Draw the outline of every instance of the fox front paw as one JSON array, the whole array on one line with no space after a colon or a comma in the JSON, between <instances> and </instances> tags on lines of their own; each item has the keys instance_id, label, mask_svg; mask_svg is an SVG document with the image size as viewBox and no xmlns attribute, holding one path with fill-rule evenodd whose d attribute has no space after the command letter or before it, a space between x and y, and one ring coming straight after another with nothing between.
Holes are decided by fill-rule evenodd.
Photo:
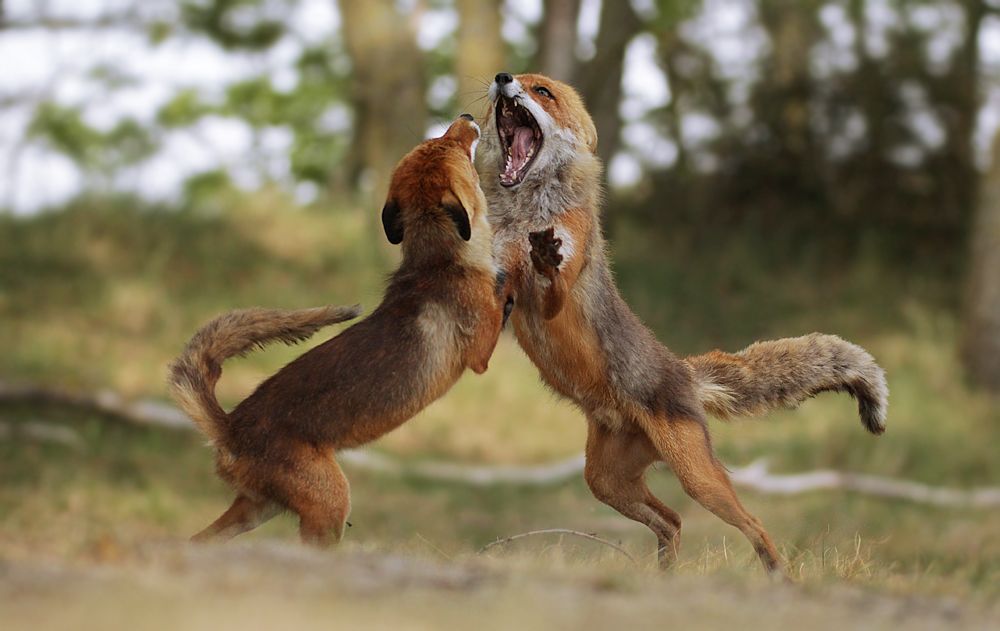
<instances>
[{"instance_id":1,"label":"fox front paw","mask_svg":"<svg viewBox=\"0 0 1000 631\"><path fill-rule=\"evenodd\" d=\"M531 246L530 255L533 264L537 272L546 276L550 277L556 273L558 267L562 261L564 257L558 252L563 240L554 236L554 229L550 227L546 230L537 232L529 233L528 238Z\"/></svg>"}]
</instances>

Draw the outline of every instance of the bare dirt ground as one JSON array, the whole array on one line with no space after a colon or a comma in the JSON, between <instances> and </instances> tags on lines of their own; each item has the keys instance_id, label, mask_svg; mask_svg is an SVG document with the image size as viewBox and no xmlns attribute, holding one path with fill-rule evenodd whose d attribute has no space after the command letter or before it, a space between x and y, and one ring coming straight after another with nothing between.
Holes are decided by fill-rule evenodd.
<instances>
[{"instance_id":1,"label":"bare dirt ground","mask_svg":"<svg viewBox=\"0 0 1000 631\"><path fill-rule=\"evenodd\" d=\"M371 629L516 629L635 630L672 628L695 629L801 629L812 631L855 629L1000 629L1000 606L973 606L950 599L880 594L840 585L804 586L745 576L690 576L608 568L598 564L539 568L503 558L474 557L458 561L407 554L349 550L321 553L286 544L267 542L204 548L172 543L155 544L139 551L97 550L103 561L69 562L6 561L0 565L0 627L6 630L162 630L349 629L356 631Z\"/></svg>"}]
</instances>

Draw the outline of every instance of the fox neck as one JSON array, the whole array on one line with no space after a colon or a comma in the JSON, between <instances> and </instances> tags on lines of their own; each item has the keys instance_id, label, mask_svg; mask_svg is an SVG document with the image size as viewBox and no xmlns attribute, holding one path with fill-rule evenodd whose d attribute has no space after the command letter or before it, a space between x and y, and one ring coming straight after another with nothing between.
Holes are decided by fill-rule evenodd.
<instances>
[{"instance_id":1,"label":"fox neck","mask_svg":"<svg viewBox=\"0 0 1000 631\"><path fill-rule=\"evenodd\" d=\"M402 249L402 258L400 269L415 270L433 270L455 265L495 274L492 230L483 212L478 212L472 221L470 241L466 242L449 229L443 230L436 226L429 228L411 227L411 233L404 238Z\"/></svg>"},{"instance_id":2,"label":"fox neck","mask_svg":"<svg viewBox=\"0 0 1000 631\"><path fill-rule=\"evenodd\" d=\"M539 162L518 185L507 187L500 185L498 175L502 158L499 148L494 151L484 152L483 171L481 180L488 202L490 222L496 230L513 228L519 232L538 229L550 225L571 208L584 208L596 214L599 210L601 195L601 177L602 169L599 159L592 155L576 153L569 161L557 160L555 156L539 156Z\"/></svg>"}]
</instances>

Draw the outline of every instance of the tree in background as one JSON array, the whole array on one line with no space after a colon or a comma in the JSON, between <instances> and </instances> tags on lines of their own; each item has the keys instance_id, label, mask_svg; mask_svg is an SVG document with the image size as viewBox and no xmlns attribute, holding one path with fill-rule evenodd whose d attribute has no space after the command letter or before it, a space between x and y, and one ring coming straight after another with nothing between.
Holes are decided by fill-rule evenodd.
<instances>
[{"instance_id":1,"label":"tree in background","mask_svg":"<svg viewBox=\"0 0 1000 631\"><path fill-rule=\"evenodd\" d=\"M535 12L512 0L137 0L107 4L106 11L90 18L51 18L43 3L7 16L5 36L23 30L97 31L122 28L143 36L152 48L180 40L208 42L222 55L249 60L250 70L211 88L178 85L150 122L131 115L95 123L106 101L141 81L141 72L129 74L123 59L114 60L86 75L96 94L75 103L42 93L4 95L0 113L31 106L18 150L40 144L78 165L87 188L108 192L123 189L173 135L223 120L249 127L252 147L239 161L190 175L186 201L210 186L232 186L231 172L261 157L260 175L242 186L276 185L325 195L364 190L366 204L381 195L394 163L432 127L468 109L482 116L485 90L497 71L540 71L578 86L598 126L600 156L608 165L625 156L638 166L630 187L610 188L611 231L619 218L656 230L711 239L757 231L774 243L775 256L793 257L795 248L819 250L830 266L844 265L868 243L877 243L878 256L894 264L935 266L958 275L970 235L975 243L969 265L965 355L975 379L985 363L973 355L1000 357L989 319L994 245L990 178L979 187L978 218L970 233L979 177L973 139L997 69L982 60L982 33L996 33L1000 6L995 0L640 0L593 3L587 0L541 0ZM661 104L644 109L624 108L627 59L644 46L668 93ZM305 42L287 16L312 1L337 8L340 24ZM291 49L291 79L282 81L273 64ZM584 18L596 13L596 23L583 34ZM8 163L8 180L16 180L16 160ZM429 38L425 26L433 22L440 32Z\"/></svg>"},{"instance_id":2,"label":"tree in background","mask_svg":"<svg viewBox=\"0 0 1000 631\"><path fill-rule=\"evenodd\" d=\"M622 96L622 81L626 51L630 42L640 31L642 23L629 2L602 2L599 27L595 45L595 53L592 59L580 66L574 81L590 110L598 130L598 156L608 165L618 149L622 123L619 108Z\"/></svg>"},{"instance_id":3,"label":"tree in background","mask_svg":"<svg viewBox=\"0 0 1000 631\"><path fill-rule=\"evenodd\" d=\"M403 155L423 138L428 115L426 100L427 81L423 55L416 42L416 36L407 16L398 12L395 0L341 0L338 5L343 22L342 30L352 65L351 82L351 100L355 117L353 139L347 161L351 182L356 186L368 180L377 200L384 199L392 169Z\"/></svg>"},{"instance_id":4,"label":"tree in background","mask_svg":"<svg viewBox=\"0 0 1000 631\"><path fill-rule=\"evenodd\" d=\"M501 0L455 0L456 8L459 19L454 67L457 80L457 97L459 108L480 119L486 114L487 106L485 92L497 73L506 69L508 56L508 47L501 35Z\"/></svg>"},{"instance_id":5,"label":"tree in background","mask_svg":"<svg viewBox=\"0 0 1000 631\"><path fill-rule=\"evenodd\" d=\"M579 62L576 53L578 38L577 28L579 19L580 0L543 0L543 16L538 35L537 71L562 82L571 83L576 79ZM620 3L603 3L602 6L613 5L628 6L626 2ZM613 84L613 80L609 78L608 84Z\"/></svg>"},{"instance_id":6,"label":"tree in background","mask_svg":"<svg viewBox=\"0 0 1000 631\"><path fill-rule=\"evenodd\" d=\"M1000 133L993 139L992 165L980 182L976 216L971 237L971 253L964 308L964 325L961 354L971 381L1000 395Z\"/></svg>"}]
</instances>

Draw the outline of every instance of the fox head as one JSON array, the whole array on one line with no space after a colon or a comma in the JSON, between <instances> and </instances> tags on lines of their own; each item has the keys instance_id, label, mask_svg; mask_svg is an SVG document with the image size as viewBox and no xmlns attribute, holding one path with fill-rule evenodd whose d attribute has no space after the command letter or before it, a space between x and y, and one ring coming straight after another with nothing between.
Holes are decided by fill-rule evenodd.
<instances>
[{"instance_id":1,"label":"fox head","mask_svg":"<svg viewBox=\"0 0 1000 631\"><path fill-rule=\"evenodd\" d=\"M505 73L498 73L489 89L488 98L492 106L487 119L484 145L489 148L486 159L497 164L487 164L486 172L497 170L499 185L506 188L517 187L527 179L552 177L562 166L579 161L582 156L595 159L597 140L596 128L579 95L571 86L538 74L523 74L515 76Z\"/></svg>"},{"instance_id":2,"label":"fox head","mask_svg":"<svg viewBox=\"0 0 1000 631\"><path fill-rule=\"evenodd\" d=\"M443 136L425 141L406 154L394 170L390 183L387 199L382 211L383 228L389 241L394 244L403 243L404 255L410 250L409 244L413 241L415 247L426 248L434 244L445 246L457 244L459 239L469 242L473 232L473 226L479 223L486 229L485 212L486 205L473 162L482 131L470 115L464 114L448 128Z\"/></svg>"}]
</instances>

